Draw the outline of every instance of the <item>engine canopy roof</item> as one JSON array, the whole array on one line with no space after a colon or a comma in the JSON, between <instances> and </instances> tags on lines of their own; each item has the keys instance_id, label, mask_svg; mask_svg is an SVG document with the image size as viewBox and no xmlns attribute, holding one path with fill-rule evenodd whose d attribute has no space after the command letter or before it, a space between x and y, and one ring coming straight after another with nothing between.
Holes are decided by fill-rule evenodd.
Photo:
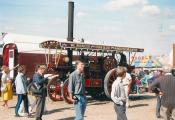
<instances>
[{"instance_id":1,"label":"engine canopy roof","mask_svg":"<svg viewBox=\"0 0 175 120\"><path fill-rule=\"evenodd\" d=\"M49 41L45 41L41 43L40 42L40 46L41 48L50 49L69 49L77 51L90 51L105 52L144 52L144 49L140 48L123 47L115 46L104 45L90 44L83 43L71 42L61 42L53 40L47 40Z\"/></svg>"}]
</instances>

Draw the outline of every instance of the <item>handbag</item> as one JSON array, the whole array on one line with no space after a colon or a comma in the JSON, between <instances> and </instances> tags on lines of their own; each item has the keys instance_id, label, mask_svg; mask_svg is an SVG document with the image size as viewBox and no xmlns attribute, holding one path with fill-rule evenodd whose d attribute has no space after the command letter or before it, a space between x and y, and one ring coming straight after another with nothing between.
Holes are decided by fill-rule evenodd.
<instances>
[{"instance_id":1,"label":"handbag","mask_svg":"<svg viewBox=\"0 0 175 120\"><path fill-rule=\"evenodd\" d=\"M1 92L7 92L8 90L7 84L3 84L1 87Z\"/></svg>"},{"instance_id":2,"label":"handbag","mask_svg":"<svg viewBox=\"0 0 175 120\"><path fill-rule=\"evenodd\" d=\"M40 85L36 84L38 83L32 82L34 83L31 83L30 89L33 95L34 94L41 94L42 93Z\"/></svg>"}]
</instances>

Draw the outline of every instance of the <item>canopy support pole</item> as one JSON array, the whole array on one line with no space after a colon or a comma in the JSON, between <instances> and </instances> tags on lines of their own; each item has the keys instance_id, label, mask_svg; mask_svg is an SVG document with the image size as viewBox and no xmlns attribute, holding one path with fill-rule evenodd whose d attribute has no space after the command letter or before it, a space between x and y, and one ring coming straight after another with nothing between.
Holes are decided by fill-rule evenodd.
<instances>
[{"instance_id":1,"label":"canopy support pole","mask_svg":"<svg viewBox=\"0 0 175 120\"><path fill-rule=\"evenodd\" d=\"M175 44L173 44L173 62L172 65L173 63L173 68L175 68Z\"/></svg>"},{"instance_id":2,"label":"canopy support pole","mask_svg":"<svg viewBox=\"0 0 175 120\"><path fill-rule=\"evenodd\" d=\"M47 67L48 67L48 63L47 54L46 47L45 50L45 58Z\"/></svg>"}]
</instances>

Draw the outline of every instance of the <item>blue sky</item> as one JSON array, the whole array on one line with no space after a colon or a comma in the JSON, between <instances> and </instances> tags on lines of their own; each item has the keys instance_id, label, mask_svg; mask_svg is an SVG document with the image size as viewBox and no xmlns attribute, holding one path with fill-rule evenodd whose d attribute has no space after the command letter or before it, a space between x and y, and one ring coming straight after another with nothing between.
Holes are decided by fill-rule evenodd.
<instances>
[{"instance_id":1,"label":"blue sky","mask_svg":"<svg viewBox=\"0 0 175 120\"><path fill-rule=\"evenodd\" d=\"M92 41L93 43L126 46L135 47L139 47L144 48L146 54L152 54L156 55L165 54L169 53L171 44L175 41L175 0L75 0L75 21L74 36L77 40L83 38L88 41ZM48 36L62 38L67 38L67 0L0 0L0 31L5 32L11 32L15 33L24 34L44 36Z\"/></svg>"}]
</instances>

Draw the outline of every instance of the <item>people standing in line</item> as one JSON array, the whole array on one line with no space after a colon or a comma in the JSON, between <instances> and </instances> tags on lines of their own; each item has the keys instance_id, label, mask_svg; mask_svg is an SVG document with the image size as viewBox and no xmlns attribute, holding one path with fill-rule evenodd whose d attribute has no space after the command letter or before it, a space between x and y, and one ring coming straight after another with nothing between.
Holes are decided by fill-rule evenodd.
<instances>
[{"instance_id":1,"label":"people standing in line","mask_svg":"<svg viewBox=\"0 0 175 120\"><path fill-rule=\"evenodd\" d=\"M1 92L2 98L4 102L5 103L1 106L3 106L7 108L9 108L8 103L8 101L12 99L13 98L12 89L12 82L10 78L10 72L9 67L5 66L2 66L2 70L1 85L2 83L1 88Z\"/></svg>"},{"instance_id":2,"label":"people standing in line","mask_svg":"<svg viewBox=\"0 0 175 120\"><path fill-rule=\"evenodd\" d=\"M154 92L157 93L162 96L161 99L161 109L164 120L168 120L172 119L170 118L175 119L175 98L174 94L175 88L175 69L172 69L172 74L165 74L165 75L160 77L156 80L150 85L150 89Z\"/></svg>"},{"instance_id":3,"label":"people standing in line","mask_svg":"<svg viewBox=\"0 0 175 120\"><path fill-rule=\"evenodd\" d=\"M123 81L126 76L125 68L123 67L118 67L117 69L117 73L118 77L117 78L112 85L111 98L114 103L114 108L117 115L117 120L127 120L126 111L126 104L127 94L126 96L124 81Z\"/></svg>"},{"instance_id":4,"label":"people standing in line","mask_svg":"<svg viewBox=\"0 0 175 120\"><path fill-rule=\"evenodd\" d=\"M125 76L124 74L125 77L123 79L123 83L125 90L126 94L125 92L126 96L126 106L128 109L130 105L129 100L129 96L132 82L132 78L130 74L128 73L127 72L127 68L124 67L125 72L124 70L124 72Z\"/></svg>"},{"instance_id":5,"label":"people standing in line","mask_svg":"<svg viewBox=\"0 0 175 120\"><path fill-rule=\"evenodd\" d=\"M76 61L76 70L70 74L69 79L68 89L70 97L70 100L74 103L76 118L75 116L75 120L84 120L84 116L86 108L87 102L87 100L85 94L85 81L83 73L84 71L84 64L80 61Z\"/></svg>"},{"instance_id":6,"label":"people standing in line","mask_svg":"<svg viewBox=\"0 0 175 120\"><path fill-rule=\"evenodd\" d=\"M21 116L25 116L29 115L28 106L29 104L28 103L27 88L27 81L25 75L26 71L26 67L24 65L20 65L22 66L19 66L18 71L18 73L15 80L16 89L16 93L18 97L17 103L15 109L15 113L17 117ZM20 114L20 112L18 112L21 104L23 100L24 104L25 113L24 114Z\"/></svg>"},{"instance_id":7,"label":"people standing in line","mask_svg":"<svg viewBox=\"0 0 175 120\"><path fill-rule=\"evenodd\" d=\"M33 84L35 84L38 89L38 92L37 93L33 93L34 96L36 96L37 100L36 117L36 120L42 120L42 116L44 112L44 108L47 94L47 89L48 79L46 78L44 78L44 74L46 70L46 66L44 65L40 65L41 66L38 66L37 71L34 75L33 78Z\"/></svg>"}]
</instances>

